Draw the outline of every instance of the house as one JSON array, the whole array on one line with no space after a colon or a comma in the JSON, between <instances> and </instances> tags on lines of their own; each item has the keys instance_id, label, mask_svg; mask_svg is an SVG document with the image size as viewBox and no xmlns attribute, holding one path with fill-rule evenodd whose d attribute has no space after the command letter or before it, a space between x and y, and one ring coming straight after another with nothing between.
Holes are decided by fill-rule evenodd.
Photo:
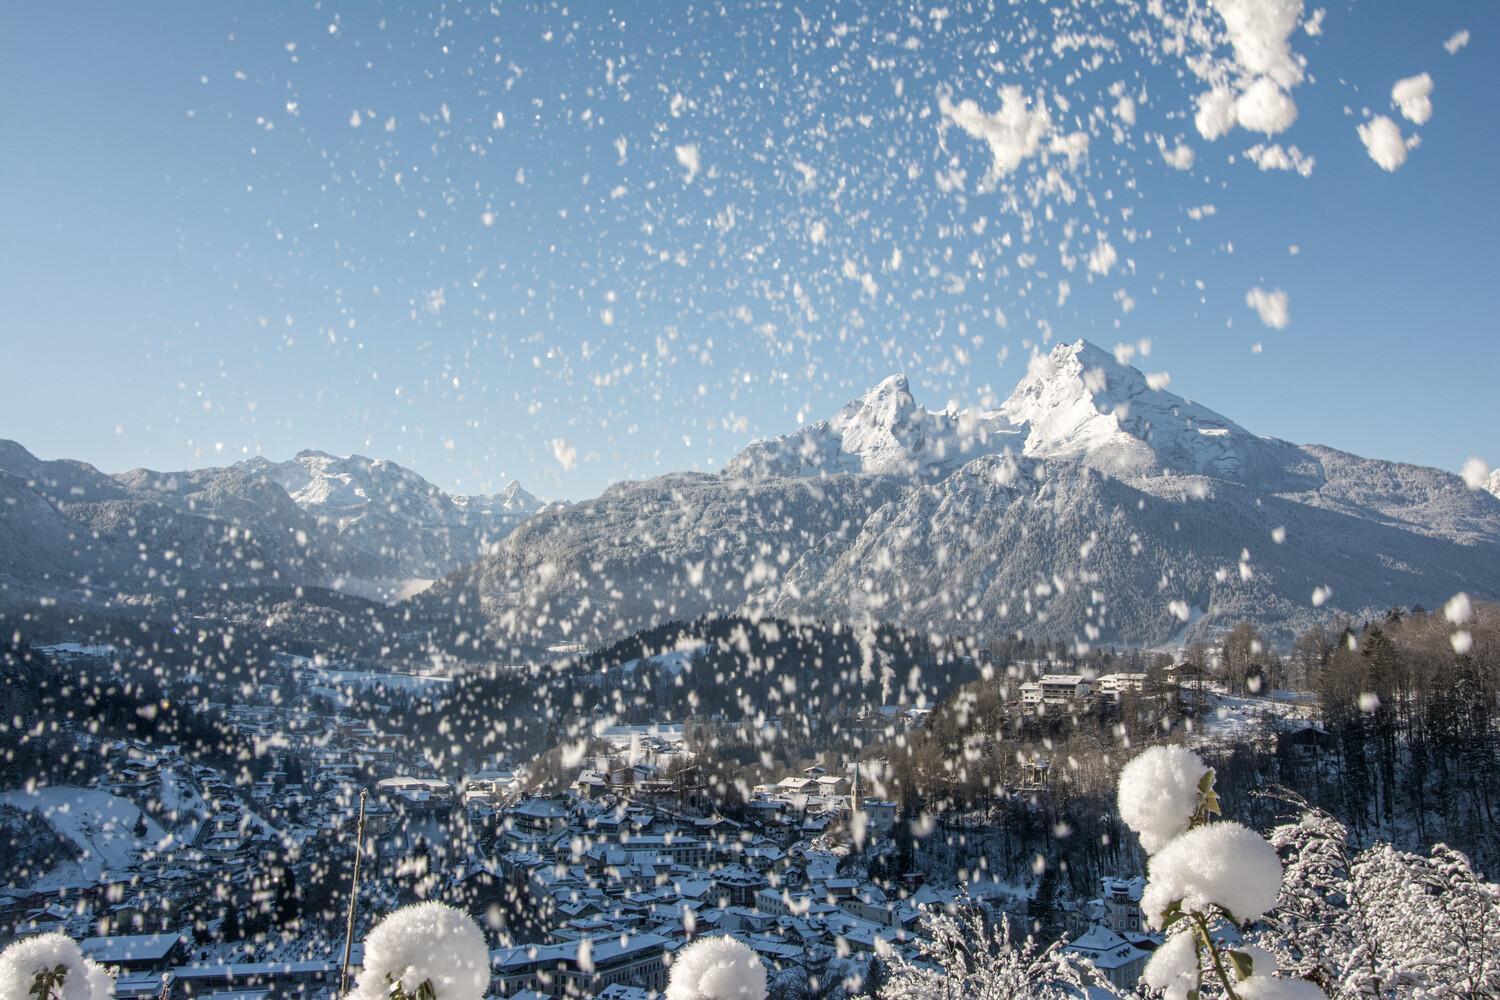
<instances>
[{"instance_id":1,"label":"house","mask_svg":"<svg viewBox=\"0 0 1500 1000\"><path fill-rule=\"evenodd\" d=\"M1123 935L1134 935L1143 932L1143 921L1140 903L1146 880L1138 876L1130 879L1106 877L1101 880L1103 892L1101 899L1103 906L1104 923L1113 932Z\"/></svg>"},{"instance_id":2,"label":"house","mask_svg":"<svg viewBox=\"0 0 1500 1000\"><path fill-rule=\"evenodd\" d=\"M1052 674L1042 676L1034 682L1039 689L1040 699L1043 704L1065 704L1088 699L1092 693L1092 683L1081 674Z\"/></svg>"},{"instance_id":3,"label":"house","mask_svg":"<svg viewBox=\"0 0 1500 1000\"><path fill-rule=\"evenodd\" d=\"M1122 694L1128 693L1137 694L1144 693L1150 689L1149 677L1144 673L1109 673L1096 678L1095 686L1100 694L1119 701Z\"/></svg>"},{"instance_id":4,"label":"house","mask_svg":"<svg viewBox=\"0 0 1500 1000\"><path fill-rule=\"evenodd\" d=\"M815 778L818 793L827 797L841 797L848 794L850 789L850 782L846 777L835 775L828 775L824 774Z\"/></svg>"},{"instance_id":5,"label":"house","mask_svg":"<svg viewBox=\"0 0 1500 1000\"><path fill-rule=\"evenodd\" d=\"M310 961L211 964L174 967L171 971L171 997L229 996L319 997L338 986L341 964L333 961Z\"/></svg>"},{"instance_id":6,"label":"house","mask_svg":"<svg viewBox=\"0 0 1500 1000\"><path fill-rule=\"evenodd\" d=\"M617 984L659 991L666 986L665 954L672 947L669 939L654 933L610 936L556 944L528 945L500 949L491 953L492 992L507 997L521 990L533 990L554 998L569 996L597 996L610 986Z\"/></svg>"},{"instance_id":7,"label":"house","mask_svg":"<svg viewBox=\"0 0 1500 1000\"><path fill-rule=\"evenodd\" d=\"M567 827L569 819L569 810L557 801L543 798L528 798L506 810L504 825L506 838L514 846L533 844L551 840Z\"/></svg>"},{"instance_id":8,"label":"house","mask_svg":"<svg viewBox=\"0 0 1500 1000\"><path fill-rule=\"evenodd\" d=\"M180 932L107 936L86 938L78 944L85 957L103 966L116 968L129 972L152 972L163 971L187 960L189 956L188 942Z\"/></svg>"},{"instance_id":9,"label":"house","mask_svg":"<svg viewBox=\"0 0 1500 1000\"><path fill-rule=\"evenodd\" d=\"M721 899L727 900L729 905L746 906L752 905L758 893L767 888L769 884L767 877L738 864L730 864L722 867L708 875L715 891Z\"/></svg>"},{"instance_id":10,"label":"house","mask_svg":"<svg viewBox=\"0 0 1500 1000\"><path fill-rule=\"evenodd\" d=\"M1180 685L1188 683L1196 683L1205 679L1205 672L1198 666L1191 663L1184 662L1166 667L1164 673L1164 677L1169 684Z\"/></svg>"},{"instance_id":11,"label":"house","mask_svg":"<svg viewBox=\"0 0 1500 1000\"><path fill-rule=\"evenodd\" d=\"M866 798L860 802L860 808L866 819L866 835L875 837L887 835L894 827L897 817L897 807L894 801Z\"/></svg>"},{"instance_id":12,"label":"house","mask_svg":"<svg viewBox=\"0 0 1500 1000\"><path fill-rule=\"evenodd\" d=\"M1135 987L1151 953L1137 947L1107 927L1095 924L1083 935L1065 946L1064 952L1088 960L1099 974L1118 989L1129 990Z\"/></svg>"}]
</instances>

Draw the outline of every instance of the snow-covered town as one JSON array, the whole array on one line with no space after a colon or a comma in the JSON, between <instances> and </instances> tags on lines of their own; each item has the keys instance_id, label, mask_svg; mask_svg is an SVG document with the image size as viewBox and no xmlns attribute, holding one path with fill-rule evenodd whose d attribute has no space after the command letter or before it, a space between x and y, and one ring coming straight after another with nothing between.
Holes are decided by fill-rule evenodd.
<instances>
[{"instance_id":1,"label":"snow-covered town","mask_svg":"<svg viewBox=\"0 0 1500 1000\"><path fill-rule=\"evenodd\" d=\"M1500 3L1282 0L645 0L314 0L299 2L8 0L0 15L0 1000L1500 1000L1500 274L1495 75Z\"/></svg>"},{"instance_id":2,"label":"snow-covered town","mask_svg":"<svg viewBox=\"0 0 1500 1000\"><path fill-rule=\"evenodd\" d=\"M715 791L701 733L748 731L768 746L786 736L778 718L615 723L593 711L579 713L590 735L543 777L544 761L490 757L452 774L431 765L403 730L348 711L352 698L399 698L448 678L366 674L292 655L280 659L279 679L220 709L227 725L258 757L254 770L148 739L101 739L80 726L61 727L92 774L86 784L22 788L0 794L0 809L15 848L12 877L0 892L0 936L68 935L86 958L114 972L115 997L332 996L362 969L363 946L349 933L419 900L447 904L475 921L487 943L490 998L593 996L640 1000L665 990L674 955L700 938L732 936L760 958L778 995L849 993L897 963L922 967L932 914L965 914L1017 937L1052 941L1104 988L1130 991L1165 938L1142 911L1145 873L1135 864L1091 874L1084 886L1040 853L1007 871L994 811L950 809L937 817L895 781L893 761L873 747L903 747L927 736L937 706L884 706L854 730L875 737L858 757L822 752L822 764L758 772L762 779ZM1077 727L1081 719L1118 717L1123 702L1184 713L1187 741L1213 749L1256 738L1313 761L1328 742L1314 696L1285 690L1231 695L1224 648L1201 651L1202 666L1159 658L1150 672L1099 671L1053 656L983 660L981 680L957 701L971 707L976 691L992 690L1013 725ZM1049 822L1071 778L1055 765L1045 737L1018 759L1011 782L990 792L1010 803L1009 822ZM107 664L120 651L59 642L32 654L55 665ZM695 668L699 647L625 662L625 674L665 667L667 677Z\"/></svg>"}]
</instances>

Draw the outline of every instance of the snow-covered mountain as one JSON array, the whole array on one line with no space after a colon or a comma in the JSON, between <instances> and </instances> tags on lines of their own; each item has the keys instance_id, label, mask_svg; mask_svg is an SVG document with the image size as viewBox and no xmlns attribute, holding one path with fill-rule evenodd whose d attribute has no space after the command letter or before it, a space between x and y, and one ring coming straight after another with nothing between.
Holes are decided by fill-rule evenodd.
<instances>
[{"instance_id":1,"label":"snow-covered mountain","mask_svg":"<svg viewBox=\"0 0 1500 1000\"><path fill-rule=\"evenodd\" d=\"M599 498L532 517L484 559L441 582L418 601L432 610L473 612L499 637L518 642L610 637L661 620L743 608L844 620L880 619L945 632L1020 632L1068 639L1146 643L1214 632L1244 618L1282 635L1338 614L1368 615L1398 604L1437 605L1457 592L1500 598L1500 500L1449 473L1266 438L1165 388L1091 344L1079 340L1034 358L1016 390L994 412L930 411L915 403L904 377L889 378L824 422L747 448L718 475L682 474L614 486Z\"/></svg>"},{"instance_id":2,"label":"snow-covered mountain","mask_svg":"<svg viewBox=\"0 0 1500 1000\"><path fill-rule=\"evenodd\" d=\"M843 472L901 475L928 478L948 472L972 458L1019 446L1018 430L1001 415L949 410L934 412L915 404L906 376L895 374L847 405L834 417L818 422L791 436L753 443L726 466L726 475L747 478L796 477Z\"/></svg>"},{"instance_id":3,"label":"snow-covered mountain","mask_svg":"<svg viewBox=\"0 0 1500 1000\"><path fill-rule=\"evenodd\" d=\"M136 594L167 594L207 587L281 584L330 586L381 598L401 597L475 559L543 505L515 482L495 496L452 497L398 464L356 456L342 458L311 450L279 464L260 457L225 467L166 473L140 469L110 476L83 462L40 460L14 441L0 442L0 595L106 600Z\"/></svg>"}]
</instances>

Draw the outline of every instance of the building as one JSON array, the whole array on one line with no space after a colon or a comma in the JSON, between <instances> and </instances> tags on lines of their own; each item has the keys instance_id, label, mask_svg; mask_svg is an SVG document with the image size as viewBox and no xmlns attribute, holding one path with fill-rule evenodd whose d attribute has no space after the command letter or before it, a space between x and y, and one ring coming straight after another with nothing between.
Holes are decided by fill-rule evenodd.
<instances>
[{"instance_id":1,"label":"building","mask_svg":"<svg viewBox=\"0 0 1500 1000\"><path fill-rule=\"evenodd\" d=\"M1140 903L1146 880L1138 876L1129 879L1108 877L1102 878L1104 923L1113 932L1123 935L1135 935L1143 932L1143 919Z\"/></svg>"},{"instance_id":2,"label":"building","mask_svg":"<svg viewBox=\"0 0 1500 1000\"><path fill-rule=\"evenodd\" d=\"M170 998L219 997L319 997L338 987L341 965L335 961L308 961L245 963L181 966L173 968L170 973Z\"/></svg>"},{"instance_id":3,"label":"building","mask_svg":"<svg viewBox=\"0 0 1500 1000\"><path fill-rule=\"evenodd\" d=\"M1103 925L1095 924L1086 933L1069 943L1064 949L1066 953L1085 959L1092 963L1096 972L1117 988L1123 990L1134 990L1151 952L1141 949Z\"/></svg>"},{"instance_id":4,"label":"building","mask_svg":"<svg viewBox=\"0 0 1500 1000\"><path fill-rule=\"evenodd\" d=\"M1043 676L1023 684L1020 688L1022 703L1026 705L1064 705L1087 700L1093 693L1092 683L1081 674L1054 674Z\"/></svg>"},{"instance_id":5,"label":"building","mask_svg":"<svg viewBox=\"0 0 1500 1000\"><path fill-rule=\"evenodd\" d=\"M553 799L528 798L505 811L505 837L514 846L529 845L551 840L567 828L569 820L569 809Z\"/></svg>"},{"instance_id":6,"label":"building","mask_svg":"<svg viewBox=\"0 0 1500 1000\"><path fill-rule=\"evenodd\" d=\"M1118 701L1123 693L1141 694L1147 692L1151 686L1148 677L1145 673L1110 673L1096 678L1095 686L1100 694Z\"/></svg>"},{"instance_id":7,"label":"building","mask_svg":"<svg viewBox=\"0 0 1500 1000\"><path fill-rule=\"evenodd\" d=\"M596 996L615 984L659 991L666 986L666 967L664 956L671 947L670 939L654 934L611 936L556 944L519 946L491 952L492 992L507 997L521 990L532 990L550 997Z\"/></svg>"},{"instance_id":8,"label":"building","mask_svg":"<svg viewBox=\"0 0 1500 1000\"><path fill-rule=\"evenodd\" d=\"M107 936L86 938L79 944L84 956L104 966L117 968L127 972L152 972L163 971L188 959L188 944L180 932Z\"/></svg>"}]
</instances>

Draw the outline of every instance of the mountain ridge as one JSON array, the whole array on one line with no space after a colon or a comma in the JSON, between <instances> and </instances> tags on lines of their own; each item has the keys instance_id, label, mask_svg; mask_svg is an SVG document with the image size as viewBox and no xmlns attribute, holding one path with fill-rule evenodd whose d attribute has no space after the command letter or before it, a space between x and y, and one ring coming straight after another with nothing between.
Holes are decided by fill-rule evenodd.
<instances>
[{"instance_id":1,"label":"mountain ridge","mask_svg":"<svg viewBox=\"0 0 1500 1000\"><path fill-rule=\"evenodd\" d=\"M1377 614L1396 604L1440 604L1458 591L1500 597L1500 501L1447 472L1259 436L1084 340L1035 355L1013 393L996 410L927 409L917 404L904 375L888 377L830 417L783 436L752 442L717 474L676 474L613 486L599 497L529 521L473 566L462 568L415 600L429 611L458 614L503 642L606 639L675 616L744 611L856 621L879 620L942 632L994 630L1076 641L1145 644L1215 633L1244 617L1281 639L1315 622ZM629 524L639 545L623 544L618 534Z\"/></svg>"},{"instance_id":2,"label":"mountain ridge","mask_svg":"<svg viewBox=\"0 0 1500 1000\"><path fill-rule=\"evenodd\" d=\"M5 493L4 523L0 523L0 588L14 595L68 596L88 602L109 601L126 594L167 595L206 586L310 585L344 589L386 601L405 595L477 557L544 504L515 483L493 496L452 497L396 462L308 450L281 464L259 457L224 466L169 472L138 468L110 475L83 461L39 459L15 441L0 440L0 487Z\"/></svg>"}]
</instances>

